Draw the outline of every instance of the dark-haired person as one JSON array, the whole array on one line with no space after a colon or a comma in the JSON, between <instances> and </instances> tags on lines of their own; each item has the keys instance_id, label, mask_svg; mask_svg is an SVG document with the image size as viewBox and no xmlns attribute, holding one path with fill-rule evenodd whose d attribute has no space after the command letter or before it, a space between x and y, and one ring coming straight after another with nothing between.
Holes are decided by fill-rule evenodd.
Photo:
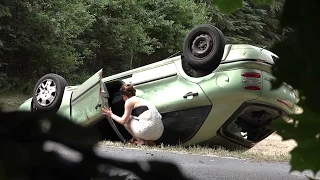
<instances>
[{"instance_id":1,"label":"dark-haired person","mask_svg":"<svg viewBox=\"0 0 320 180\"><path fill-rule=\"evenodd\" d=\"M122 117L116 116L118 115L113 114L111 108L107 108L103 107L102 109L104 114L110 117L114 120L123 125L132 136L131 142L141 145L148 145L152 146L156 144L152 142L160 138L163 134L164 128L162 121L162 117L161 115L153 104L147 100L136 96L136 89L130 84L125 84L119 89L122 95L125 102L125 109L124 113Z\"/></svg>"}]
</instances>

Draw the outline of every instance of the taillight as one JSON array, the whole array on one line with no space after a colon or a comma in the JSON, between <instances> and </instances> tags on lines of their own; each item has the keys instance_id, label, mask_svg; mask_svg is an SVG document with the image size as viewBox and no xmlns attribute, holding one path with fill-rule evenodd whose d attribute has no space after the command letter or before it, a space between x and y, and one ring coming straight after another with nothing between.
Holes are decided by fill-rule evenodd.
<instances>
[{"instance_id":1,"label":"taillight","mask_svg":"<svg viewBox=\"0 0 320 180\"><path fill-rule=\"evenodd\" d=\"M241 76L245 77L256 78L260 78L261 76L261 74L260 73L252 72L246 72L241 74L243 75Z\"/></svg>"},{"instance_id":2,"label":"taillight","mask_svg":"<svg viewBox=\"0 0 320 180\"><path fill-rule=\"evenodd\" d=\"M261 75L262 74L255 72L245 72L240 75L245 78L243 81L245 84L244 89L251 90L261 90L260 84L261 86L261 79L260 81Z\"/></svg>"},{"instance_id":3,"label":"taillight","mask_svg":"<svg viewBox=\"0 0 320 180\"><path fill-rule=\"evenodd\" d=\"M260 90L261 89L260 86L244 86L244 89L251 90Z\"/></svg>"}]
</instances>

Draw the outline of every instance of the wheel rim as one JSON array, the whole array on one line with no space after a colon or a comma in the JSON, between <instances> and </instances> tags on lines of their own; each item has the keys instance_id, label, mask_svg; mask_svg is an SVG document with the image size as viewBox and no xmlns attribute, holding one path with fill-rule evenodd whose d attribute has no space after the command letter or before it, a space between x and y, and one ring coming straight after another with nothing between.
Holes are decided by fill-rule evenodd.
<instances>
[{"instance_id":1,"label":"wheel rim","mask_svg":"<svg viewBox=\"0 0 320 180\"><path fill-rule=\"evenodd\" d=\"M36 96L37 102L38 104L45 107L50 105L55 100L57 93L56 94L57 87L56 89L56 84L53 80L49 79L46 79L42 81L37 88L36 92Z\"/></svg>"},{"instance_id":2,"label":"wheel rim","mask_svg":"<svg viewBox=\"0 0 320 180\"><path fill-rule=\"evenodd\" d=\"M208 35L206 34L199 34L201 35L196 36L193 41L190 49L193 56L200 58L203 58L209 55L210 51L211 53L214 47L213 39Z\"/></svg>"}]
</instances>

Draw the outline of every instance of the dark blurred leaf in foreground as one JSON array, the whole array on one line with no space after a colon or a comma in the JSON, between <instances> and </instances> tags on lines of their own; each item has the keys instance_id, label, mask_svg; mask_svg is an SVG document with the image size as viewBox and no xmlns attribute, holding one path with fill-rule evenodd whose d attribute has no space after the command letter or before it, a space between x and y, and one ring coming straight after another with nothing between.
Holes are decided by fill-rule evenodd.
<instances>
[{"instance_id":1,"label":"dark blurred leaf in foreground","mask_svg":"<svg viewBox=\"0 0 320 180\"><path fill-rule=\"evenodd\" d=\"M147 162L150 168L144 170L138 162L127 162L124 160L114 159L103 157L95 153L95 148L100 138L100 134L94 129L80 126L58 115L47 112L10 112L4 113L0 111L0 141L1 145L0 152L0 176L1 180L44 180L66 180L75 179L79 180L104 179L127 179L133 173L141 179L186 179L176 165L170 162L150 161ZM112 175L111 171L119 173Z\"/></svg>"},{"instance_id":2,"label":"dark blurred leaf in foreground","mask_svg":"<svg viewBox=\"0 0 320 180\"><path fill-rule=\"evenodd\" d=\"M291 116L294 121L282 121L273 123L273 128L282 136L284 140L293 139L297 142L297 146L291 152L291 171L297 170L302 171L309 169L315 174L320 170L320 155L319 157L320 144L319 140L320 136L320 108L319 104L320 100L319 91L320 73L319 48L317 44L320 40L319 31L320 33L320 0L314 0L306 1L298 0L294 1L290 0L286 0L281 19L281 24L282 28L291 28L292 32L288 34L286 38L275 44L271 50L278 55L280 59L273 68L273 72L277 79L273 88L277 88L283 81L293 86L293 88L298 89L301 99L298 105L303 108L303 113L298 115Z\"/></svg>"}]
</instances>

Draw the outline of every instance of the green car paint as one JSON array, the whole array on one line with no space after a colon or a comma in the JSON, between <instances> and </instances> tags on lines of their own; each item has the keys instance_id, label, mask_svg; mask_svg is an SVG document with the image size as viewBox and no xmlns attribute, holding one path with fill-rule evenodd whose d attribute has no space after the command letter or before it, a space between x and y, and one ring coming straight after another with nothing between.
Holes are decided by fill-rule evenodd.
<instances>
[{"instance_id":1,"label":"green car paint","mask_svg":"<svg viewBox=\"0 0 320 180\"><path fill-rule=\"evenodd\" d=\"M163 115L167 135L163 140L169 143L182 143L182 145L201 144L227 144L238 145L250 148L269 135L272 131L260 130L256 132L263 132L259 138L245 139L231 135L228 129L233 122L248 123L263 129L262 124L268 121L264 116L276 120L285 115L296 113L298 98L295 91L288 85L284 83L279 89L271 90L271 80L274 79L271 69L277 56L266 49L244 44L233 45L227 44L224 53L220 66L209 75L197 78L188 76L181 67L181 56L178 56L107 77L102 78L102 70L100 70L80 86L69 86L65 88L64 95L58 113L81 125L90 126L105 118L101 111L101 106L110 106L109 98L112 94L107 90L115 82L130 83L134 84L137 90L137 95L151 101ZM30 111L32 106L31 97L20 106L20 110ZM262 122L256 123L253 115L249 117L250 114L260 113L258 120ZM177 139L171 141L171 137Z\"/></svg>"}]
</instances>

